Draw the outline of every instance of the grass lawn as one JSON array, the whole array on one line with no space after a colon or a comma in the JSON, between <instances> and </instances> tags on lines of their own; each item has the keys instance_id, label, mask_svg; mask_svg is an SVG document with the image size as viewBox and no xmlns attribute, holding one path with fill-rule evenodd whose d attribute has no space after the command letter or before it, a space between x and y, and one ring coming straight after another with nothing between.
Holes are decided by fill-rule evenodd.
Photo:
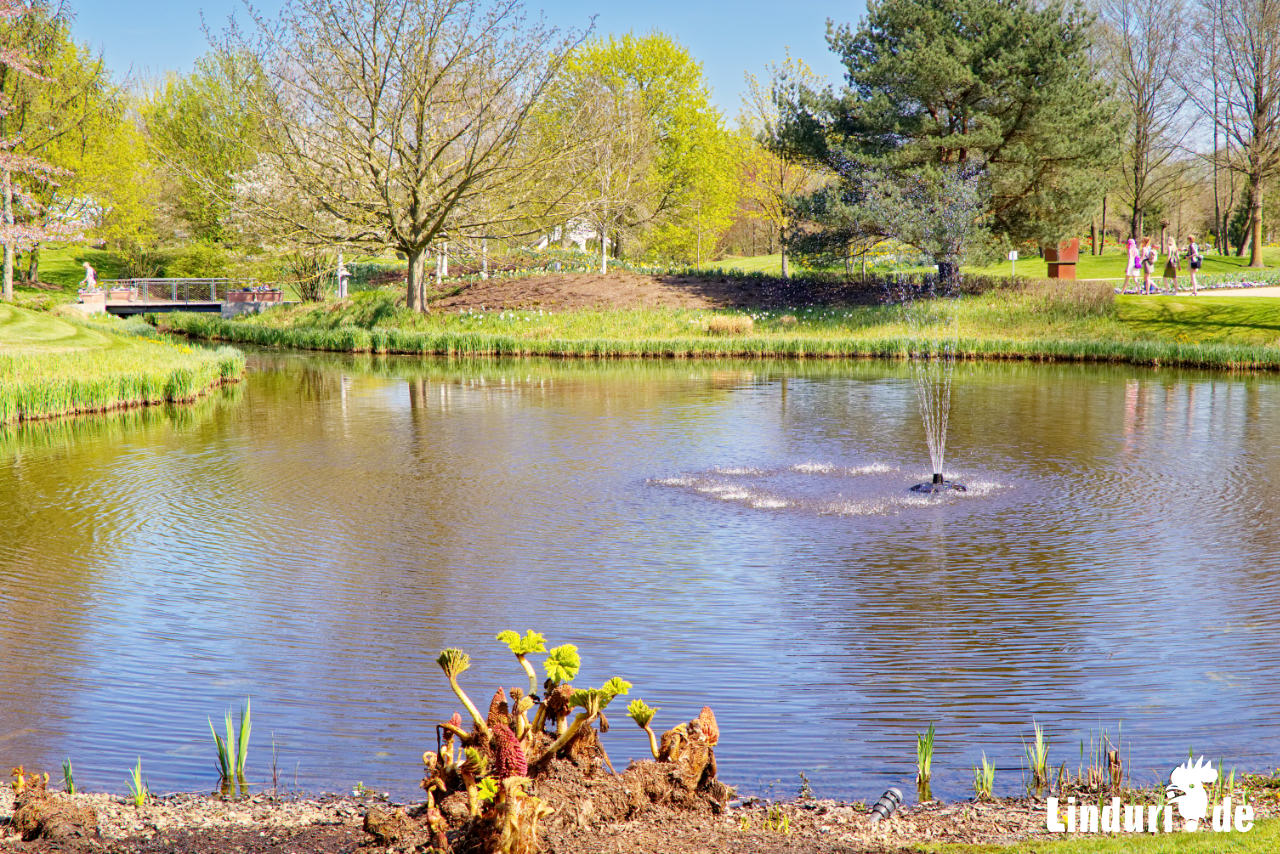
<instances>
[{"instance_id":1,"label":"grass lawn","mask_svg":"<svg viewBox=\"0 0 1280 854\"><path fill-rule=\"evenodd\" d=\"M244 356L229 348L211 349L181 345L155 337L153 331L139 322L73 320L0 303L0 424L89 411L103 411L125 406L192 399L215 385L237 378L243 372Z\"/></svg>"},{"instance_id":2,"label":"grass lawn","mask_svg":"<svg viewBox=\"0 0 1280 854\"><path fill-rule=\"evenodd\" d=\"M1117 319L1137 335L1183 342L1207 342L1280 346L1280 299L1272 297L1217 297L1203 295L1194 297L1186 296L1121 296L1116 299Z\"/></svg>"}]
</instances>

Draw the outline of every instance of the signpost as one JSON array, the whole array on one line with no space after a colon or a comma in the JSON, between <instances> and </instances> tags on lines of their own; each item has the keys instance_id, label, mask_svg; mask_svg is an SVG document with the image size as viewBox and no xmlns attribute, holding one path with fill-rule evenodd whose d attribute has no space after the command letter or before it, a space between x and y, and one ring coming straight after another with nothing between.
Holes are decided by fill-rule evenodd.
<instances>
[{"instance_id":1,"label":"signpost","mask_svg":"<svg viewBox=\"0 0 1280 854\"><path fill-rule=\"evenodd\" d=\"M1016 262L1018 258L1018 253L1015 249L1008 253L1008 259L1011 263L1011 275L1016 276Z\"/></svg>"}]
</instances>

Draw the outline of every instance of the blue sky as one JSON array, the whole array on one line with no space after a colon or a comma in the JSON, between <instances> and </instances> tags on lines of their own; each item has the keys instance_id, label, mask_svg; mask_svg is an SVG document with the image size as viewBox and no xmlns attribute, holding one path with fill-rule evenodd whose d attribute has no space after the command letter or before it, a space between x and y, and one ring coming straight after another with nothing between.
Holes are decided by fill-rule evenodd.
<instances>
[{"instance_id":1,"label":"blue sky","mask_svg":"<svg viewBox=\"0 0 1280 854\"><path fill-rule=\"evenodd\" d=\"M683 0L524 0L529 10L542 9L550 22L561 27L584 26L593 14L597 15L595 32L601 34L663 30L685 45L704 66L717 104L731 120L738 114L745 71L762 76L768 63L780 61L788 48L830 81L837 78L841 70L825 43L825 20L856 21L864 14L864 2L837 3L796 0L789 2L702 2ZM144 79L169 70L187 71L208 45L201 29L201 13L218 30L233 11L243 15L239 0L68 0L76 15L75 32L78 40L103 51L109 66L120 76L131 69ZM279 9L281 0L255 0L255 7L271 13Z\"/></svg>"}]
</instances>

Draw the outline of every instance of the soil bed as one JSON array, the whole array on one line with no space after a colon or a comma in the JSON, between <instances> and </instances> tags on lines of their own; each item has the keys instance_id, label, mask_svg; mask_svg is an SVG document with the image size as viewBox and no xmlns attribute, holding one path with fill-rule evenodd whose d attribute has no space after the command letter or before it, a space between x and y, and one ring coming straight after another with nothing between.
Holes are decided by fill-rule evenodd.
<instances>
[{"instance_id":1,"label":"soil bed","mask_svg":"<svg viewBox=\"0 0 1280 854\"><path fill-rule=\"evenodd\" d=\"M738 852L819 854L916 851L950 843L1006 844L1054 837L1045 831L1043 803L1023 799L945 804L935 802L901 808L890 820L872 827L866 806L808 799L772 805L752 799L732 803L722 815L658 808L641 817L620 823L548 822L542 836L546 854L593 854L604 851L620 854L651 854L655 852ZM11 824L14 801L12 791L0 788L0 852L7 854L46 854L50 852L97 852L101 854L271 854L410 851L408 846L377 847L361 827L369 808L389 809L394 806L374 797L357 798L332 796L275 800L263 794L235 802L205 795L175 795L158 798L139 810L123 798L99 794L55 797L93 808L97 816L96 837L23 842ZM1276 805L1268 799L1254 800L1260 819L1276 815ZM763 826L770 815L786 815L788 831Z\"/></svg>"},{"instance_id":2,"label":"soil bed","mask_svg":"<svg viewBox=\"0 0 1280 854\"><path fill-rule=\"evenodd\" d=\"M879 287L851 282L743 278L739 276L720 277L643 274L616 272L607 274L578 273L517 278L497 278L467 283L431 302L431 310L502 310L528 308L557 311L578 309L677 308L704 309L728 308L749 309L791 309L817 305L874 305L883 301Z\"/></svg>"}]
</instances>

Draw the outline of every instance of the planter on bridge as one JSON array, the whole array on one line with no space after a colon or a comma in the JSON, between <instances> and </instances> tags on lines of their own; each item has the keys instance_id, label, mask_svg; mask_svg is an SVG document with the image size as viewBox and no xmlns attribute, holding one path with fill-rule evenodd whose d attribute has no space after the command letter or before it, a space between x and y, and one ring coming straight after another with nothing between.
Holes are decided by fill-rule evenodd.
<instances>
[{"instance_id":1,"label":"planter on bridge","mask_svg":"<svg viewBox=\"0 0 1280 854\"><path fill-rule=\"evenodd\" d=\"M227 301L231 303L281 303L283 299L283 291L277 290L251 291L230 291L227 296Z\"/></svg>"},{"instance_id":2,"label":"planter on bridge","mask_svg":"<svg viewBox=\"0 0 1280 854\"><path fill-rule=\"evenodd\" d=\"M113 287L106 291L106 299L113 302L130 301L134 300L134 292L132 288L124 287Z\"/></svg>"},{"instance_id":3,"label":"planter on bridge","mask_svg":"<svg viewBox=\"0 0 1280 854\"><path fill-rule=\"evenodd\" d=\"M79 291L79 296L80 302L84 307L85 311L91 313L101 313L105 312L106 292L96 289L92 290L83 290Z\"/></svg>"}]
</instances>

